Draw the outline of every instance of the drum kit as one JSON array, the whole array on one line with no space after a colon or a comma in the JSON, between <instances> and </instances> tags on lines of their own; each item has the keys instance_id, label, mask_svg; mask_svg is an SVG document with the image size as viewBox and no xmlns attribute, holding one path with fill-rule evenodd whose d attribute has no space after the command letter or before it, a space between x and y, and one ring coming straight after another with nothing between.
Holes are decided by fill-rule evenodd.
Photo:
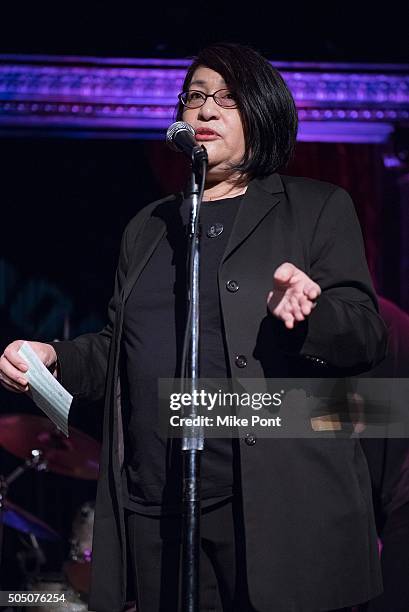
<instances>
[{"instance_id":1,"label":"drum kit","mask_svg":"<svg viewBox=\"0 0 409 612\"><path fill-rule=\"evenodd\" d=\"M24 462L7 476L0 475L0 559L1 561L3 525L27 535L30 539L32 557L37 560L37 571L32 573L25 586L27 590L64 593L66 603L63 608L71 612L84 612L88 610L86 602L89 590L92 549L92 535L94 515L94 505L89 502L83 505L77 513L73 523L70 543L71 547L68 560L63 564L63 575L41 576L40 567L44 562L44 555L37 540L44 540L54 542L61 540L60 535L47 524L9 499L8 492L10 485L31 468L37 472L48 471L61 475L90 480L96 480L98 476L100 445L93 438L71 427L69 439L48 419L40 416L23 414L0 416L0 446ZM30 607L30 612L37 612L37 607ZM54 612L52 607L47 606L47 610ZM62 608L56 604L56 610Z\"/></svg>"}]
</instances>

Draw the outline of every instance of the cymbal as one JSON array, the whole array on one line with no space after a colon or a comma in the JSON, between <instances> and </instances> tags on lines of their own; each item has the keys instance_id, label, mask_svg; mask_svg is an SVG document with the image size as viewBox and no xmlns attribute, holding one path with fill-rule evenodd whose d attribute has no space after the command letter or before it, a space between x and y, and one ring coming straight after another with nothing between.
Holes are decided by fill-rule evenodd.
<instances>
[{"instance_id":1,"label":"cymbal","mask_svg":"<svg viewBox=\"0 0 409 612\"><path fill-rule=\"evenodd\" d=\"M9 500L5 500L3 512L3 521L5 525L24 533L32 533L38 538L51 541L55 541L60 539L60 535L50 527L47 524Z\"/></svg>"},{"instance_id":2,"label":"cymbal","mask_svg":"<svg viewBox=\"0 0 409 612\"><path fill-rule=\"evenodd\" d=\"M72 427L69 428L69 439L57 429L51 420L41 416L25 414L18 415L7 415L0 417L0 445L16 456L23 459L30 459L31 449L40 449L43 454L43 460L47 460L47 466L49 470L58 474L84 479L94 480L98 478L99 460L101 445L91 437Z\"/></svg>"}]
</instances>

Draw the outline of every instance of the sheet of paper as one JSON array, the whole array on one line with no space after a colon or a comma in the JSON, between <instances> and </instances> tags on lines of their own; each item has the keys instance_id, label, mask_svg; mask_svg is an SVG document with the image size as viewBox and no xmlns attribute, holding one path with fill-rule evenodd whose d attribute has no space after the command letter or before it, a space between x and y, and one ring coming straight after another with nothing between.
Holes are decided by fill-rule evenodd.
<instances>
[{"instance_id":1,"label":"sheet of paper","mask_svg":"<svg viewBox=\"0 0 409 612\"><path fill-rule=\"evenodd\" d=\"M29 367L27 371L24 375L27 379L29 383L33 401L55 424L68 438L68 417L71 404L73 397L55 378L41 361L27 342L24 342L18 352L23 358Z\"/></svg>"}]
</instances>

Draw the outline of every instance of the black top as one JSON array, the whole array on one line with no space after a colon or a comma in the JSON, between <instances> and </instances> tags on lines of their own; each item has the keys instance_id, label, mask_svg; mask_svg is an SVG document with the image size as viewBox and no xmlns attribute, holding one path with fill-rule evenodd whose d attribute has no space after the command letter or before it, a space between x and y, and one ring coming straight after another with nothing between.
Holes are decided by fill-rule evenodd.
<instances>
[{"instance_id":1,"label":"black top","mask_svg":"<svg viewBox=\"0 0 409 612\"><path fill-rule=\"evenodd\" d=\"M186 227L189 215L186 201L168 214L167 231L142 272L125 305L123 344L125 358L122 376L122 399L125 442L125 458L123 474L124 506L132 510L156 515L180 510L182 469L179 439L165 439L158 431L158 378L179 378L186 312ZM217 279L217 273L242 197L237 197L202 203L200 214L201 236L200 306L200 378L227 378L229 374L224 343ZM202 473L201 490L205 506L232 494L233 478L232 439L206 439L202 459Z\"/></svg>"}]
</instances>

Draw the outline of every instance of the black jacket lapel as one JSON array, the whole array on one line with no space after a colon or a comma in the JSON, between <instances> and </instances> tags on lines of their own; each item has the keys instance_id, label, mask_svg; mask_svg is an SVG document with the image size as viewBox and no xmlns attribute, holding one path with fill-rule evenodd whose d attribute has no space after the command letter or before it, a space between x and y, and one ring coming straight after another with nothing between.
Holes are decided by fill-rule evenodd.
<instances>
[{"instance_id":1,"label":"black jacket lapel","mask_svg":"<svg viewBox=\"0 0 409 612\"><path fill-rule=\"evenodd\" d=\"M222 262L228 258L252 232L266 215L275 207L280 200L280 193L284 192L282 181L278 174L274 174L264 179L257 179L252 181L249 185L240 207L225 251L223 257Z\"/></svg>"},{"instance_id":2,"label":"black jacket lapel","mask_svg":"<svg viewBox=\"0 0 409 612\"><path fill-rule=\"evenodd\" d=\"M123 296L123 301L125 301L129 295L131 290L149 259L158 245L166 230L166 226L163 220L157 217L151 217L146 222L141 233L136 241L134 249L132 253L125 285Z\"/></svg>"}]
</instances>

